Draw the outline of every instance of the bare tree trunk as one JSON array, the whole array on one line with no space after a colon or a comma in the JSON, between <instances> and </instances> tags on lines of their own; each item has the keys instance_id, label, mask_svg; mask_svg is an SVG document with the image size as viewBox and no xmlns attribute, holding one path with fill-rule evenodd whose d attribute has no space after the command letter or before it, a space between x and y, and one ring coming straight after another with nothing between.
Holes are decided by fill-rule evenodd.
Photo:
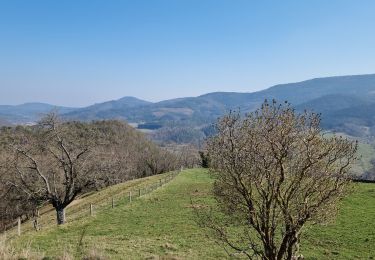
<instances>
[{"instance_id":1,"label":"bare tree trunk","mask_svg":"<svg viewBox=\"0 0 375 260\"><path fill-rule=\"evenodd\" d=\"M280 260L283 259L293 259L295 253L298 253L298 249L297 251L298 245L298 236L299 236L296 231L292 231L290 234L285 236L283 240L282 244L280 248L276 259Z\"/></svg>"},{"instance_id":2,"label":"bare tree trunk","mask_svg":"<svg viewBox=\"0 0 375 260\"><path fill-rule=\"evenodd\" d=\"M64 224L65 222L65 208L56 208L57 220L57 224L60 225Z\"/></svg>"},{"instance_id":3,"label":"bare tree trunk","mask_svg":"<svg viewBox=\"0 0 375 260\"><path fill-rule=\"evenodd\" d=\"M266 244L264 246L264 254L263 259L266 260L275 260L276 258L276 256L274 252L274 248L270 245Z\"/></svg>"},{"instance_id":4,"label":"bare tree trunk","mask_svg":"<svg viewBox=\"0 0 375 260\"><path fill-rule=\"evenodd\" d=\"M299 235L297 235L295 234L290 240L288 245L287 254L287 259L298 259L299 244L298 243Z\"/></svg>"}]
</instances>

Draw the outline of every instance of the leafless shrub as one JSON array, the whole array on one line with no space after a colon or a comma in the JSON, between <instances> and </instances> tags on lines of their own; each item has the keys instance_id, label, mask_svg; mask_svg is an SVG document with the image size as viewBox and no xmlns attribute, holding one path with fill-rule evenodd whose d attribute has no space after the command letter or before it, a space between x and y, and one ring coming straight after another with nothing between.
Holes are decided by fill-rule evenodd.
<instances>
[{"instance_id":1,"label":"leafless shrub","mask_svg":"<svg viewBox=\"0 0 375 260\"><path fill-rule=\"evenodd\" d=\"M302 230L307 221L321 223L334 217L338 203L347 193L350 188L348 173L351 164L355 159L357 144L341 137L324 137L321 132L319 115L312 113L296 114L289 104L280 105L275 102L270 103L266 101L260 109L242 118L239 113L232 112L220 119L217 125L218 134L209 140L207 145L211 170L216 179L213 192L217 202L217 207L212 207L209 212L200 213L199 223L208 230L220 244L224 245L229 254L239 252L251 259L258 258L270 260L277 259L291 259L298 256L298 249Z\"/></svg>"}]
</instances>

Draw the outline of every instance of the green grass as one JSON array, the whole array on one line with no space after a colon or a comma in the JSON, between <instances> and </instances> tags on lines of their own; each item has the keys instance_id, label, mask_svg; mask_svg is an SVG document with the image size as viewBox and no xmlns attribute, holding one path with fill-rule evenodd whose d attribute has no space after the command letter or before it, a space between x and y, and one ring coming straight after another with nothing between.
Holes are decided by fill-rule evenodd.
<instances>
[{"instance_id":1,"label":"green grass","mask_svg":"<svg viewBox=\"0 0 375 260\"><path fill-rule=\"evenodd\" d=\"M373 146L369 144L361 142L359 142L358 145L358 151L359 159L352 169L355 174L358 175L362 174L364 172L371 170L373 166L372 165L371 160L375 158L375 151Z\"/></svg>"},{"instance_id":2,"label":"green grass","mask_svg":"<svg viewBox=\"0 0 375 260\"><path fill-rule=\"evenodd\" d=\"M99 212L93 217L80 218L61 227L49 228L41 232L30 231L14 241L20 249L31 242L32 247L44 252L49 256L60 256L63 251L67 251L79 258L81 254L95 248L112 259L144 259L148 257L177 257L193 259L214 259L227 257L225 252L212 241L206 238L205 234L197 227L191 205L191 197L206 199L210 199L208 195L212 181L204 171L198 169L185 171L169 183L153 192L134 201L130 204L126 203L128 198L117 202L121 204L113 209L108 208ZM91 201L95 200L96 194L87 197ZM82 237L82 250L78 245ZM77 207L78 203L72 207Z\"/></svg>"},{"instance_id":3,"label":"green grass","mask_svg":"<svg viewBox=\"0 0 375 260\"><path fill-rule=\"evenodd\" d=\"M305 256L309 256L309 259L375 259L375 184L358 184L354 193L349 196L343 203L341 207L335 223L325 226L317 226L311 227L306 234L303 243L302 250Z\"/></svg>"},{"instance_id":4,"label":"green grass","mask_svg":"<svg viewBox=\"0 0 375 260\"><path fill-rule=\"evenodd\" d=\"M138 197L139 189L141 189L142 195L150 192L158 186L160 179L164 182L166 177L172 177L174 173L166 173L164 174L138 179L115 185L99 191L86 194L72 202L66 209L66 216L67 222L66 226L68 226L82 220L83 221L87 220L87 216L89 215L90 208L90 204L94 204L94 212L100 212L105 209L107 210L111 207L112 199L113 199L116 206L121 206L129 202L129 192L132 192L132 196L136 198ZM39 221L43 231L55 230L56 226L56 214L54 209L49 205L48 205L40 210L41 217ZM34 229L31 221L22 224L22 233L26 233L30 232L34 233ZM7 233L7 236L11 238L16 236L16 228Z\"/></svg>"},{"instance_id":5,"label":"green grass","mask_svg":"<svg viewBox=\"0 0 375 260\"><path fill-rule=\"evenodd\" d=\"M351 140L358 140L358 149L357 154L358 158L357 162L353 164L352 170L353 174L358 175L360 175L367 171L368 171L372 170L373 166L372 165L371 160L375 158L375 154L374 143L370 144L366 139L362 139L347 135L348 134L342 133L336 133L337 136L342 136ZM334 133L326 133L327 138L328 137L332 137Z\"/></svg>"},{"instance_id":6,"label":"green grass","mask_svg":"<svg viewBox=\"0 0 375 260\"><path fill-rule=\"evenodd\" d=\"M153 192L138 199L129 204L126 197L119 201L119 205L113 209L105 206L92 217L80 217L61 227L52 225L40 232L28 231L20 238L11 239L19 249L31 243L31 247L44 252L49 256L61 256L63 251L68 251L77 258L94 248L111 259L223 259L228 257L223 249L207 238L202 230L196 225L191 203L191 199L204 203L212 203L212 198L210 194L212 180L204 169L194 169L184 171L169 183ZM302 241L301 251L309 259L370 259L375 258L375 184L359 184L354 194L347 198L342 205L339 216L336 222L327 226L315 226L308 229ZM100 197L104 198L115 191L125 193L127 189L134 187L130 184L122 184L103 191L88 196L71 207L71 212L79 207L87 209L80 204L96 200ZM146 182L151 183L158 179L157 175L144 180L137 180L136 185L142 185Z\"/></svg>"}]
</instances>

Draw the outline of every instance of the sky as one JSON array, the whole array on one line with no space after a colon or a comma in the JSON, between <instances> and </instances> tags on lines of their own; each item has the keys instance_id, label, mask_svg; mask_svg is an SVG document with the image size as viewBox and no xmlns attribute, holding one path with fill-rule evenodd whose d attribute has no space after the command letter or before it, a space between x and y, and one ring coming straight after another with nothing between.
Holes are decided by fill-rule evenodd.
<instances>
[{"instance_id":1,"label":"sky","mask_svg":"<svg viewBox=\"0 0 375 260\"><path fill-rule=\"evenodd\" d=\"M0 0L0 104L20 104L26 102L43 102L59 105L79 107L132 95L150 101L156 101L178 97L193 96L216 91L254 92L280 83L295 82L318 77L375 73L375 0L317 0L295 1L209 0L67 0L61 1L39 0Z\"/></svg>"}]
</instances>

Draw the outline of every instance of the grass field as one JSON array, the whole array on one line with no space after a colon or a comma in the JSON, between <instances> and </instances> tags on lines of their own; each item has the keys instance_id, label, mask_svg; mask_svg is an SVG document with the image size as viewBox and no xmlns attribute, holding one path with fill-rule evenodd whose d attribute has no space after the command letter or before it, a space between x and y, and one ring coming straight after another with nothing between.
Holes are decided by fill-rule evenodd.
<instances>
[{"instance_id":1,"label":"grass field","mask_svg":"<svg viewBox=\"0 0 375 260\"><path fill-rule=\"evenodd\" d=\"M371 162L375 157L375 151L373 145L367 144L369 143L359 142L358 148L358 152L359 158L358 160L353 167L352 170L356 175L360 175L366 172L371 170L373 166Z\"/></svg>"},{"instance_id":2,"label":"grass field","mask_svg":"<svg viewBox=\"0 0 375 260\"><path fill-rule=\"evenodd\" d=\"M373 166L371 162L375 157L375 153L374 144L369 142L368 140L362 139L347 135L347 134L338 132L340 133L336 133L337 136L342 136L349 139L354 140L358 140L358 161L353 165L352 169L352 173L358 176L363 174L365 172L369 171L373 169ZM326 133L327 138L328 137L332 137L334 135L331 133Z\"/></svg>"},{"instance_id":3,"label":"grass field","mask_svg":"<svg viewBox=\"0 0 375 260\"><path fill-rule=\"evenodd\" d=\"M101 254L111 259L223 259L228 257L223 249L207 238L203 232L197 227L191 204L191 198L195 201L201 201L212 202L210 191L212 180L204 169L185 170L169 183L153 192L138 199L129 204L126 197L118 201L118 206L113 209L105 206L92 217L80 217L61 227L48 226L39 232L29 230L19 238L14 238L10 241L18 248L24 248L30 245L32 249L45 252L46 256L55 257L67 252L78 259L84 254L94 249ZM345 200L341 208L339 216L335 223L325 226L315 226L308 229L302 241L301 251L309 259L375 259L375 184L359 184L354 194ZM87 214L87 207L81 205L92 201L100 201L99 197L108 201L108 195L120 191L125 194L129 188L135 185L146 185L142 182L155 182L159 176L154 176L144 180L138 180L131 183L119 185L86 197L71 207L70 212L84 210Z\"/></svg>"}]
</instances>

